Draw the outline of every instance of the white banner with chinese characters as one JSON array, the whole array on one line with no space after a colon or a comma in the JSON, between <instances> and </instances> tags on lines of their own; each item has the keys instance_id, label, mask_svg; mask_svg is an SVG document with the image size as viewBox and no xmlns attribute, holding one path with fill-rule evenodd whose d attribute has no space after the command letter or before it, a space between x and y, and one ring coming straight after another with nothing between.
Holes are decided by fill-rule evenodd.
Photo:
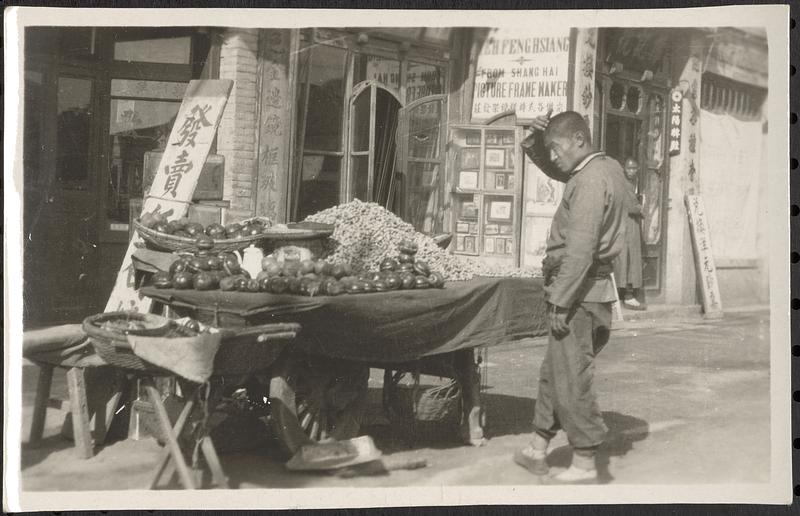
<instances>
[{"instance_id":1,"label":"white banner with chinese characters","mask_svg":"<svg viewBox=\"0 0 800 516\"><path fill-rule=\"evenodd\" d=\"M533 30L498 28L491 30L479 51L476 62L472 108L472 121L486 120L506 111L516 111L518 117L525 119L546 113L550 107L556 112L564 111L567 106L570 44L570 28L537 28Z\"/></svg>"},{"instance_id":2,"label":"white banner with chinese characters","mask_svg":"<svg viewBox=\"0 0 800 516\"><path fill-rule=\"evenodd\" d=\"M710 230L702 197L697 195L687 195L685 199L695 253L695 261L697 276L700 283L703 296L704 315L708 318L722 317L722 306L715 263L712 248Z\"/></svg>"},{"instance_id":3,"label":"white banner with chinese characters","mask_svg":"<svg viewBox=\"0 0 800 516\"><path fill-rule=\"evenodd\" d=\"M172 210L168 220L175 220L184 216L187 212L202 169L208 155L233 84L231 80L199 80L190 82L173 127L155 177L143 203L142 213L151 212L159 208L162 213ZM105 310L106 312L122 310L144 312L149 312L151 300L140 296L135 289L135 273L131 256L142 239L135 233L130 242Z\"/></svg>"}]
</instances>

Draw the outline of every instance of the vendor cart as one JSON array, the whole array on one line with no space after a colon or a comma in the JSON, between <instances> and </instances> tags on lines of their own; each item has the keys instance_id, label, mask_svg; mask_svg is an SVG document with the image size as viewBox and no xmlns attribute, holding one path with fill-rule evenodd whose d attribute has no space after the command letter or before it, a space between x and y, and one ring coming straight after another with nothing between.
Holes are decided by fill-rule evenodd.
<instances>
[{"instance_id":1,"label":"vendor cart","mask_svg":"<svg viewBox=\"0 0 800 516\"><path fill-rule=\"evenodd\" d=\"M276 434L289 453L294 453L301 445L331 437L341 439L352 437L358 433L367 390L370 367L386 369L384 389L392 389L400 371L453 378L457 384L462 406L461 429L463 438L474 445L483 442L479 377L474 358L474 349L547 334L543 281L535 278L477 278L463 282L448 282L443 289L405 290L355 295L309 297L256 293L142 288L141 293L169 307L179 316L188 316L224 329L239 329L257 325L291 322L300 324L303 330L269 368L269 403ZM384 391L384 399L392 393Z\"/></svg>"}]
</instances>

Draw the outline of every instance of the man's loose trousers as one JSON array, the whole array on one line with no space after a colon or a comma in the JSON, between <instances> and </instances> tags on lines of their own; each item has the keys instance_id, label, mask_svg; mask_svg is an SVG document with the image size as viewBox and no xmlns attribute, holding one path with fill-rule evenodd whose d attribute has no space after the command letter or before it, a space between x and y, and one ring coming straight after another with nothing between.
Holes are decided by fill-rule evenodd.
<instances>
[{"instance_id":1,"label":"man's loose trousers","mask_svg":"<svg viewBox=\"0 0 800 516\"><path fill-rule=\"evenodd\" d=\"M607 430L597 403L593 385L594 369L594 358L608 342L611 324L611 303L583 302L577 304L568 317L569 333L559 339L550 334L547 352L541 367L537 402L535 406L534 425L536 431L547 438L553 437L558 429L564 428L571 445L577 449L591 449L603 443Z\"/></svg>"}]
</instances>

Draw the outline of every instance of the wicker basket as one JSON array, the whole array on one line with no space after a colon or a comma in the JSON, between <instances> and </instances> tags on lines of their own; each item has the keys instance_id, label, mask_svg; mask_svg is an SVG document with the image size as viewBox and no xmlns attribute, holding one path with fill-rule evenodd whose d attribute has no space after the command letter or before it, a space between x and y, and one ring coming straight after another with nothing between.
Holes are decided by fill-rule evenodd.
<instances>
[{"instance_id":1,"label":"wicker basket","mask_svg":"<svg viewBox=\"0 0 800 516\"><path fill-rule=\"evenodd\" d=\"M442 385L425 389L421 389L417 387L403 387L397 386L395 390L395 398L391 401L400 416L411 417L418 422L457 423L461 420L462 406L461 390L457 380L452 380Z\"/></svg>"},{"instance_id":2,"label":"wicker basket","mask_svg":"<svg viewBox=\"0 0 800 516\"><path fill-rule=\"evenodd\" d=\"M169 319L153 314L144 314L129 312L110 312L87 317L82 324L84 332L88 335L95 350L100 357L109 364L126 369L172 374L168 371L143 360L135 354L127 339L127 332L116 330L111 330L103 327L104 323L117 320L156 321L163 321L158 331L148 331L149 336L161 336L165 338L186 337L196 336L197 332L189 328L175 324Z\"/></svg>"},{"instance_id":3,"label":"wicker basket","mask_svg":"<svg viewBox=\"0 0 800 516\"><path fill-rule=\"evenodd\" d=\"M234 239L214 239L212 252L238 251L266 240L294 241L328 237L333 233L333 225L316 224L312 226L307 223L299 223L282 226L274 226L267 229L261 234ZM155 250L171 252L189 252L193 253L198 250L195 238L177 236L159 232L143 226L139 220L134 220L133 224L139 234L149 247Z\"/></svg>"}]
</instances>

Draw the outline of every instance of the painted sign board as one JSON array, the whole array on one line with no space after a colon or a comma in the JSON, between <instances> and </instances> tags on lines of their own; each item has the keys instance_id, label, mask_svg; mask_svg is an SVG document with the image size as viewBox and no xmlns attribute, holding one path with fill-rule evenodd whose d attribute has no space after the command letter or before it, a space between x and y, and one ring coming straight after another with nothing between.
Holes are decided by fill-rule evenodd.
<instances>
[{"instance_id":1,"label":"painted sign board","mask_svg":"<svg viewBox=\"0 0 800 516\"><path fill-rule=\"evenodd\" d=\"M187 212L233 85L232 80L198 80L190 81L153 181L145 197L141 213L151 212L159 208L162 213L173 210L168 219L175 220L184 216ZM138 234L133 234L105 310L106 312L123 310L141 312L149 312L151 301L139 295L135 289L135 273L131 257L141 240Z\"/></svg>"},{"instance_id":2,"label":"painted sign board","mask_svg":"<svg viewBox=\"0 0 800 516\"><path fill-rule=\"evenodd\" d=\"M670 112L669 135L669 155L674 156L680 154L681 150L681 135L683 94L679 89L675 89L671 92L670 99Z\"/></svg>"},{"instance_id":3,"label":"painted sign board","mask_svg":"<svg viewBox=\"0 0 800 516\"><path fill-rule=\"evenodd\" d=\"M528 119L546 113L551 107L556 114L567 107L570 46L570 29L537 29L534 34L529 30L498 28L491 31L479 50L476 63L472 109L472 121L486 121L503 112L514 111L519 119Z\"/></svg>"},{"instance_id":4,"label":"painted sign board","mask_svg":"<svg viewBox=\"0 0 800 516\"><path fill-rule=\"evenodd\" d=\"M704 314L705 318L721 318L723 314L715 263L713 257L709 226L707 220L704 204L701 195L687 195L685 199L694 247L695 262L697 275L702 290Z\"/></svg>"}]
</instances>

